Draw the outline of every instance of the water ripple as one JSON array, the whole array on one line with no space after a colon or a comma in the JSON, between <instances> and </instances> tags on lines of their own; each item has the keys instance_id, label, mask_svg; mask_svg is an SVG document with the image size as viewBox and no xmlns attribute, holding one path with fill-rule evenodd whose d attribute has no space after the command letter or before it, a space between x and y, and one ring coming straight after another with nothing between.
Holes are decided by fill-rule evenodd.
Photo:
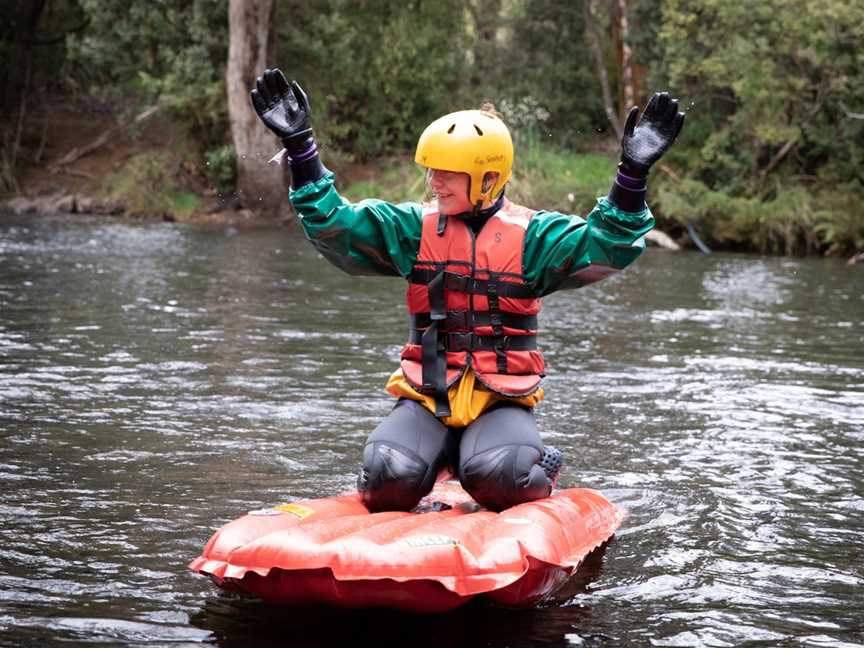
<instances>
[{"instance_id":1,"label":"water ripple","mask_svg":"<svg viewBox=\"0 0 864 648\"><path fill-rule=\"evenodd\" d=\"M403 343L405 325L396 280L347 278L328 266L304 242L281 230L228 236L222 230L44 219L21 222L0 219L0 631L21 646L49 642L151 645L329 643L373 641L382 627L416 646L439 645L442 635L472 642L531 645L864 645L857 611L862 607L864 394L860 278L830 260L648 254L627 272L594 287L553 295L544 302L542 345L549 361L548 397L537 410L541 431L567 454L560 485L596 487L628 512L617 537L551 603L529 612L475 608L427 621L379 613L303 619L217 594L207 581L183 571L215 528L249 509L353 489L362 441L393 405L383 389Z\"/></svg>"}]
</instances>

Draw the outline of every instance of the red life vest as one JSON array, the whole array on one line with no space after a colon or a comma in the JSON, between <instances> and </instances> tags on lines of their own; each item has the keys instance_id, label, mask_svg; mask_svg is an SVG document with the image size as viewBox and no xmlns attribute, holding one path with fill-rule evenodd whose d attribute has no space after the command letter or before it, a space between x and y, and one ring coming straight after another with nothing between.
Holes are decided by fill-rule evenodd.
<instances>
[{"instance_id":1,"label":"red life vest","mask_svg":"<svg viewBox=\"0 0 864 648\"><path fill-rule=\"evenodd\" d=\"M536 348L537 317L541 303L523 276L523 250L525 233L533 211L513 204L505 199L500 210L490 217L477 234L460 218L443 216L433 209L424 210L419 254L411 273L406 298L411 323L409 340L402 350L400 366L408 382L419 391L435 395L437 417L450 415L447 388L461 378L467 366L471 366L480 382L491 390L506 396L523 396L536 390L544 374L543 356Z\"/></svg>"}]
</instances>

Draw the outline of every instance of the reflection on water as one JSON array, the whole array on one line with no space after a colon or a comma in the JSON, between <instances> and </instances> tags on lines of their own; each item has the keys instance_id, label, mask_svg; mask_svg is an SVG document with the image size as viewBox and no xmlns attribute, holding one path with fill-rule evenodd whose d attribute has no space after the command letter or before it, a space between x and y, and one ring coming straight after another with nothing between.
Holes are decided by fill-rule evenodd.
<instances>
[{"instance_id":1,"label":"reflection on water","mask_svg":"<svg viewBox=\"0 0 864 648\"><path fill-rule=\"evenodd\" d=\"M630 270L589 289L553 295L545 301L542 342L549 362L548 397L537 412L545 437L568 453L561 484L595 486L630 512L619 533L554 600L535 610L508 611L475 604L433 620L384 612L283 611L226 595L184 569L216 527L250 508L352 489L361 441L393 404L381 387L395 364L405 331L399 279L352 279L327 266L296 234L283 230L248 232L168 225L132 225L93 220L0 218L0 645L75 642L163 645L321 645L368 641L412 645L742 645L864 645L859 611L862 607L864 379L862 272L836 261L649 252Z\"/></svg>"}]
</instances>

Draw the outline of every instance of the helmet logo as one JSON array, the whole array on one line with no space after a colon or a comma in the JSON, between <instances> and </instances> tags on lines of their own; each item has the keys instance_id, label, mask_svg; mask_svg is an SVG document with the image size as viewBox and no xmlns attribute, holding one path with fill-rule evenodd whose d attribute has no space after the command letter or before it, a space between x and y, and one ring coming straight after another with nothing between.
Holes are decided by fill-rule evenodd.
<instances>
[{"instance_id":1,"label":"helmet logo","mask_svg":"<svg viewBox=\"0 0 864 648\"><path fill-rule=\"evenodd\" d=\"M504 160L504 156L499 154L500 155L488 155L484 158L477 156L474 161L476 165L482 165L491 163L496 162L500 162Z\"/></svg>"}]
</instances>

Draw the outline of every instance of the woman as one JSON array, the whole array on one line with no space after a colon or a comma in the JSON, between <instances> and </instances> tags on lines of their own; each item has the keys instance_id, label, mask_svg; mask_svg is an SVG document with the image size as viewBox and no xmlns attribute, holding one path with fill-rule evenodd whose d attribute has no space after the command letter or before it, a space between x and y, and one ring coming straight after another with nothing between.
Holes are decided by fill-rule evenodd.
<instances>
[{"instance_id":1,"label":"woman","mask_svg":"<svg viewBox=\"0 0 864 648\"><path fill-rule=\"evenodd\" d=\"M436 199L431 204L405 203L396 205L375 199L351 204L336 193L333 174L321 163L310 122L309 103L303 90L278 70L266 70L251 93L253 106L264 124L281 138L293 172L290 199L312 244L330 261L350 274L399 275L408 281L407 304L411 325L410 337L401 354L401 366L388 381L387 390L400 400L366 441L358 487L369 510L410 510L430 491L441 468L452 467L468 494L494 512L550 494L562 462L561 453L542 444L532 409L542 398L543 359L535 344L540 298L557 290L585 286L624 268L638 257L654 221L644 201L648 171L674 141L685 119L667 93L654 94L640 120L635 106L627 116L619 170L608 197L599 199L588 219L513 205L504 195L514 158L510 132L494 111L472 110L448 114L429 125L419 139L414 160L427 169L427 182Z\"/></svg>"}]
</instances>

